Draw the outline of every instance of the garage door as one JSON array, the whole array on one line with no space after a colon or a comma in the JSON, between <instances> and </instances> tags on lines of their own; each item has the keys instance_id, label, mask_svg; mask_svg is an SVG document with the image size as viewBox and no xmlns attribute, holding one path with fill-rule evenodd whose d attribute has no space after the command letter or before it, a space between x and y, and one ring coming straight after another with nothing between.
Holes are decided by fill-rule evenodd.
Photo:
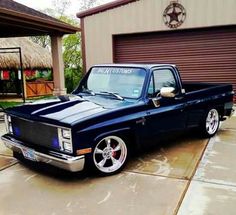
<instances>
[{"instance_id":1,"label":"garage door","mask_svg":"<svg viewBox=\"0 0 236 215\"><path fill-rule=\"evenodd\" d=\"M236 92L236 27L225 28L219 28L203 29L180 31L176 31L157 33L134 34L126 35L116 35L113 37L114 51L114 62L119 63L166 63L175 64L180 68L182 79L185 81L193 81L219 83L232 83L234 87L234 91Z\"/></svg>"}]
</instances>

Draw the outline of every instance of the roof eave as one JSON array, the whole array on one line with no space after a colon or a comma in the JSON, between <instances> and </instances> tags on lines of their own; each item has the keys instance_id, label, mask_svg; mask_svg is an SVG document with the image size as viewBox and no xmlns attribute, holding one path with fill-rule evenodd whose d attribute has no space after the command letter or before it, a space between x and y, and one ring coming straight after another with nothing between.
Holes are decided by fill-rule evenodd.
<instances>
[{"instance_id":1,"label":"roof eave","mask_svg":"<svg viewBox=\"0 0 236 215\"><path fill-rule=\"evenodd\" d=\"M11 17L12 19L16 19L17 21L22 20L22 21L34 23L34 25L38 25L40 26L44 25L46 27L54 29L58 31L63 34L73 34L79 31L81 31L81 29L79 28L65 23L65 24L61 22L57 22L52 20L48 20L44 18L38 17L31 15L3 8L0 8L0 14L4 14L4 18Z\"/></svg>"},{"instance_id":2,"label":"roof eave","mask_svg":"<svg viewBox=\"0 0 236 215\"><path fill-rule=\"evenodd\" d=\"M107 10L108 10L128 4L139 0L117 0L106 4L89 9L88 10L77 13L76 16L79 18L84 18L84 17L92 15L103 12Z\"/></svg>"}]
</instances>

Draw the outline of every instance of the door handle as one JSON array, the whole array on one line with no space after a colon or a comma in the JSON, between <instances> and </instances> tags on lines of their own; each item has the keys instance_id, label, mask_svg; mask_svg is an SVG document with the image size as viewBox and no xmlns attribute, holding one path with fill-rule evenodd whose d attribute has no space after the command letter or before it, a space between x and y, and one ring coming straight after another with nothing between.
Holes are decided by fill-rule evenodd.
<instances>
[{"instance_id":1,"label":"door handle","mask_svg":"<svg viewBox=\"0 0 236 215\"><path fill-rule=\"evenodd\" d=\"M137 123L135 124L142 124L144 126L146 122L146 121L145 117L143 117L135 122Z\"/></svg>"}]
</instances>

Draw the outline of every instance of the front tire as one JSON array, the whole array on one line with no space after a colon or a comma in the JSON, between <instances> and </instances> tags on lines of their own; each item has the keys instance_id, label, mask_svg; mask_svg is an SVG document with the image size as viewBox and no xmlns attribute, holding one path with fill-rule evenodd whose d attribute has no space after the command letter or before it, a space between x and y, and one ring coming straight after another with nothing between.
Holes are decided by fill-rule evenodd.
<instances>
[{"instance_id":1,"label":"front tire","mask_svg":"<svg viewBox=\"0 0 236 215\"><path fill-rule=\"evenodd\" d=\"M117 136L107 136L98 142L95 147L93 151L92 162L94 167L99 174L104 175L112 175L122 170L127 162L129 156L128 150L128 146L125 140Z\"/></svg>"},{"instance_id":2,"label":"front tire","mask_svg":"<svg viewBox=\"0 0 236 215\"><path fill-rule=\"evenodd\" d=\"M219 127L220 121L220 117L218 111L215 109L209 109L204 118L204 121L201 127L202 132L205 137L210 137L214 136L217 132Z\"/></svg>"}]
</instances>

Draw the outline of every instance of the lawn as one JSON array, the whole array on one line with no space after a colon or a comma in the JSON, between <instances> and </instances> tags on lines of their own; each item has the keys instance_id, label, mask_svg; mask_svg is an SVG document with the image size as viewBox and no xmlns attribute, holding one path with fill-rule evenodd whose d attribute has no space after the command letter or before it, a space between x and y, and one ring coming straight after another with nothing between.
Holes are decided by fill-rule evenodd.
<instances>
[{"instance_id":1,"label":"lawn","mask_svg":"<svg viewBox=\"0 0 236 215\"><path fill-rule=\"evenodd\" d=\"M6 109L4 108L12 107L22 104L22 102L9 102L5 101L7 102L3 101L0 101L0 108Z\"/></svg>"},{"instance_id":2,"label":"lawn","mask_svg":"<svg viewBox=\"0 0 236 215\"><path fill-rule=\"evenodd\" d=\"M3 109L7 108L12 107L23 104L23 102L19 101L8 101L0 100L0 109L3 108ZM43 100L47 99L51 99L56 97L55 96L51 96L51 95L49 96L43 96L35 97L30 99L26 99L26 103L30 103L38 100L45 99Z\"/></svg>"}]
</instances>

